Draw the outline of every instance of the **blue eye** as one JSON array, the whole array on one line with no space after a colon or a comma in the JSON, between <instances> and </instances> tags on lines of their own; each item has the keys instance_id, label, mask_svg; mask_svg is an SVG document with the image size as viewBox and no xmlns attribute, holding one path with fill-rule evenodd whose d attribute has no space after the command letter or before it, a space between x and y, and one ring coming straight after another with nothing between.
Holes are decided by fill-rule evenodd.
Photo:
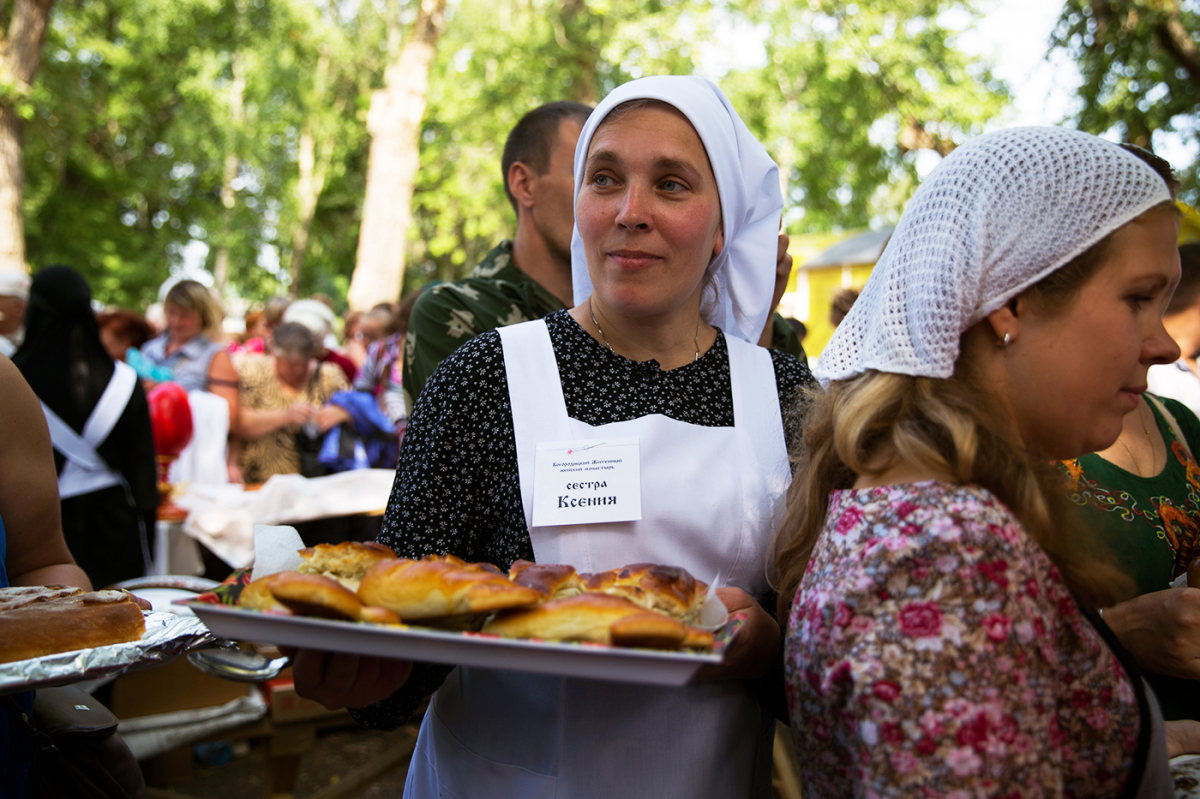
<instances>
[{"instance_id":1,"label":"blue eye","mask_svg":"<svg viewBox=\"0 0 1200 799\"><path fill-rule=\"evenodd\" d=\"M661 185L663 189L670 192L682 190L686 187L683 184L677 181L668 179L670 180L663 181Z\"/></svg>"},{"instance_id":2,"label":"blue eye","mask_svg":"<svg viewBox=\"0 0 1200 799\"><path fill-rule=\"evenodd\" d=\"M598 174L593 177L592 181L595 186L606 187L613 185L612 177L602 174Z\"/></svg>"}]
</instances>

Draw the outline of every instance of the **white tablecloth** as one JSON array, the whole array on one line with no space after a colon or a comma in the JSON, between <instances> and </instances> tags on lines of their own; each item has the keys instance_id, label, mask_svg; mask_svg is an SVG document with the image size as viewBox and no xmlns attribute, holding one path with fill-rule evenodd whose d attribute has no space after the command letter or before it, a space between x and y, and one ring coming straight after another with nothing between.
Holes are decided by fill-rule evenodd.
<instances>
[{"instance_id":1,"label":"white tablecloth","mask_svg":"<svg viewBox=\"0 0 1200 799\"><path fill-rule=\"evenodd\" d=\"M243 486L235 484L190 484L183 495L175 498L176 504L189 512L182 529L184 533L201 542L235 569L249 566L254 559L253 528L255 524L280 525L328 517L378 512L385 508L395 477L395 470L363 469L317 478L308 478L298 475L278 475L271 478L257 491L245 491Z\"/></svg>"}]
</instances>

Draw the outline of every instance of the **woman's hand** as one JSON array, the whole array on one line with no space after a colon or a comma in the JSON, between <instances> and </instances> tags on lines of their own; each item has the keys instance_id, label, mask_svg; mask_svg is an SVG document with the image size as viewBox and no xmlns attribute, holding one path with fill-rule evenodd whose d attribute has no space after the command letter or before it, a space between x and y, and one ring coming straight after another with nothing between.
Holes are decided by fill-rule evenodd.
<instances>
[{"instance_id":1,"label":"woman's hand","mask_svg":"<svg viewBox=\"0 0 1200 799\"><path fill-rule=\"evenodd\" d=\"M724 661L720 666L708 666L701 669L694 679L698 681L716 680L752 679L762 676L770 666L777 654L781 643L781 632L778 624L751 595L739 588L727 587L718 589L716 593L731 614L739 611L747 613L747 619L725 650Z\"/></svg>"},{"instance_id":2,"label":"woman's hand","mask_svg":"<svg viewBox=\"0 0 1200 799\"><path fill-rule=\"evenodd\" d=\"M388 698L406 682L413 664L409 661L303 649L295 652L292 665L295 689L300 696L318 701L328 709L361 708Z\"/></svg>"},{"instance_id":3,"label":"woman's hand","mask_svg":"<svg viewBox=\"0 0 1200 799\"><path fill-rule=\"evenodd\" d=\"M1104 620L1116 634L1122 643L1134 656L1140 666L1158 673L1192 679L1200 679L1200 589L1181 587L1145 594L1105 610L1103 616Z\"/></svg>"},{"instance_id":4,"label":"woman's hand","mask_svg":"<svg viewBox=\"0 0 1200 799\"><path fill-rule=\"evenodd\" d=\"M307 403L303 402L295 402L286 409L283 426L294 425L301 425L308 421L315 414L315 409Z\"/></svg>"},{"instance_id":5,"label":"woman's hand","mask_svg":"<svg viewBox=\"0 0 1200 799\"><path fill-rule=\"evenodd\" d=\"M344 409L336 405L326 404L317 413L317 418L319 429L323 433L340 424L351 421L350 413Z\"/></svg>"},{"instance_id":6,"label":"woman's hand","mask_svg":"<svg viewBox=\"0 0 1200 799\"><path fill-rule=\"evenodd\" d=\"M1200 754L1200 721L1192 720L1165 721L1166 742L1168 757L1172 758L1182 754Z\"/></svg>"}]
</instances>

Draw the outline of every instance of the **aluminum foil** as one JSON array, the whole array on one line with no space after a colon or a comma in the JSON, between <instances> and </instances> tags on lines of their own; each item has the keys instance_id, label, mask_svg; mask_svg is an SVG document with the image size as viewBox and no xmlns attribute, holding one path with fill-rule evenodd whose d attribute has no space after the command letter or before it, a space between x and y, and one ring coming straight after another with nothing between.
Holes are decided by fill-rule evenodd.
<instances>
[{"instance_id":1,"label":"aluminum foil","mask_svg":"<svg viewBox=\"0 0 1200 799\"><path fill-rule=\"evenodd\" d=\"M74 651L0 664L0 694L42 687L67 684L164 664L191 650L212 642L215 638L200 620L191 616L181 616L171 613L150 611L145 613L146 633L137 641Z\"/></svg>"}]
</instances>

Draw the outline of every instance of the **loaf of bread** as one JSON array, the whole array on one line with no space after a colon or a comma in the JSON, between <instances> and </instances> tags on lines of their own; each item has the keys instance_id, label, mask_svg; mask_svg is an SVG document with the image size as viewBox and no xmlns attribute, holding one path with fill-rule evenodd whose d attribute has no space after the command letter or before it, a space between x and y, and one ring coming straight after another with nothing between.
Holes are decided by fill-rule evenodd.
<instances>
[{"instance_id":1,"label":"loaf of bread","mask_svg":"<svg viewBox=\"0 0 1200 799\"><path fill-rule=\"evenodd\" d=\"M397 557L394 551L387 546L373 542L360 542L348 541L335 544L321 544L298 551L303 563L296 570L301 573L323 575L336 580L351 591L356 591L363 576L376 563Z\"/></svg>"},{"instance_id":2,"label":"loaf of bread","mask_svg":"<svg viewBox=\"0 0 1200 799\"><path fill-rule=\"evenodd\" d=\"M79 589L53 586L35 590L20 588L0 589L0 662L9 662L59 653L139 640L145 632L143 612L128 592L115 590L84 592Z\"/></svg>"},{"instance_id":3,"label":"loaf of bread","mask_svg":"<svg viewBox=\"0 0 1200 799\"><path fill-rule=\"evenodd\" d=\"M545 598L544 594L532 588L515 584L490 564L469 564L453 556L426 558L418 561L403 559L381 562L370 569L363 578L358 591L359 598L366 604L390 609L406 621L429 621L446 617L485 614L508 608L532 605Z\"/></svg>"},{"instance_id":4,"label":"loaf of bread","mask_svg":"<svg viewBox=\"0 0 1200 799\"><path fill-rule=\"evenodd\" d=\"M675 649L683 645L689 634L685 625L665 614L649 611L622 597L592 593L549 601L533 607L503 611L483 627L483 632L511 638L534 638L552 641L583 641L621 646Z\"/></svg>"},{"instance_id":5,"label":"loaf of bread","mask_svg":"<svg viewBox=\"0 0 1200 799\"><path fill-rule=\"evenodd\" d=\"M244 588L239 599L239 605L252 609L294 615L389 624L397 624L401 621L396 614L384 608L365 606L357 595L332 578L316 574L303 574L296 572L278 572L253 581Z\"/></svg>"}]
</instances>

